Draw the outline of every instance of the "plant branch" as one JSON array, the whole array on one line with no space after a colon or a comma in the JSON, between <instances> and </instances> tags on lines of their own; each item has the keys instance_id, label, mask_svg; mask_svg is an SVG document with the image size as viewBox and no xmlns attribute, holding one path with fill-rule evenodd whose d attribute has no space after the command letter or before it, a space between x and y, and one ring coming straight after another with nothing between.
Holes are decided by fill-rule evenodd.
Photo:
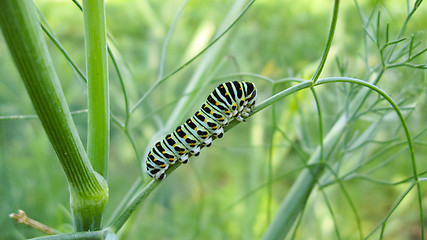
<instances>
[{"instance_id":1,"label":"plant branch","mask_svg":"<svg viewBox=\"0 0 427 240\"><path fill-rule=\"evenodd\" d=\"M2 10L0 14L0 23L4 37L39 118L54 149L65 173L70 186L71 200L71 206L74 217L75 224L79 223L83 213L92 216L88 219L88 225L97 226L93 223L102 218L102 211L108 198L108 188L104 179L93 170L80 139L67 104L46 45L33 1L26 1L4 0L2 4Z\"/></svg>"},{"instance_id":2,"label":"plant branch","mask_svg":"<svg viewBox=\"0 0 427 240\"><path fill-rule=\"evenodd\" d=\"M154 179L149 182L141 192L134 198L130 201L130 203L122 213L120 216L115 219L109 227L113 233L118 233L119 231L123 226L131 215L136 209L148 196L152 191L158 187L160 183L165 180L159 181ZM179 166L182 164L178 162L177 163L169 167L167 176L172 172Z\"/></svg>"},{"instance_id":3,"label":"plant branch","mask_svg":"<svg viewBox=\"0 0 427 240\"><path fill-rule=\"evenodd\" d=\"M326 61L332 42L335 32L338 15L339 9L339 0L335 0L332 18L331 24L330 26L329 33L327 41L322 58L316 71L311 80L315 83L319 77L322 71Z\"/></svg>"},{"instance_id":4,"label":"plant branch","mask_svg":"<svg viewBox=\"0 0 427 240\"><path fill-rule=\"evenodd\" d=\"M106 27L105 18L105 6L103 0L85 0L83 3L83 8L85 39L88 91L88 156L95 170L100 174L106 178L108 166L109 142L110 123L109 108L108 62L107 57Z\"/></svg>"}]
</instances>

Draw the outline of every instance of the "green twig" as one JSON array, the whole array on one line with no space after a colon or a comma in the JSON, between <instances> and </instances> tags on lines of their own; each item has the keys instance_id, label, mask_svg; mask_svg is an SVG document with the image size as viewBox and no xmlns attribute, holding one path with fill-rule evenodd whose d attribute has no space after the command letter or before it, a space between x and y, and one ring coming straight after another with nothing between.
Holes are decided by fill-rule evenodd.
<instances>
[{"instance_id":1,"label":"green twig","mask_svg":"<svg viewBox=\"0 0 427 240\"><path fill-rule=\"evenodd\" d=\"M172 33L175 28L175 24L177 23L180 16L183 11L189 0L185 0L177 12L171 25L169 28L164 40L161 53L159 70L158 77L157 81L158 80L161 80L163 76L164 71L165 63L166 50L169 42L170 36L171 38Z\"/></svg>"},{"instance_id":2,"label":"green twig","mask_svg":"<svg viewBox=\"0 0 427 240\"><path fill-rule=\"evenodd\" d=\"M110 57L112 61L114 68L116 71L123 94L124 101L125 107L125 120L124 127L127 128L129 122L130 116L129 104L128 100L127 93L124 83L124 80L118 65L118 63L115 57L112 52L111 48L107 45L107 50Z\"/></svg>"},{"instance_id":3,"label":"green twig","mask_svg":"<svg viewBox=\"0 0 427 240\"><path fill-rule=\"evenodd\" d=\"M332 42L335 32L336 24L338 16L339 8L339 0L335 0L333 12L332 19L329 31L329 33L326 45L324 49L324 54L323 52L322 58L315 73L311 79L315 84L320 75L322 71L326 61Z\"/></svg>"},{"instance_id":4,"label":"green twig","mask_svg":"<svg viewBox=\"0 0 427 240\"><path fill-rule=\"evenodd\" d=\"M77 65L72 59L71 57L66 51L56 38L53 33L50 32L44 24L41 24L41 26L43 30L46 34L52 41L55 45L61 52L67 60L72 66L73 68L84 82L87 83L87 80L85 75Z\"/></svg>"},{"instance_id":5,"label":"green twig","mask_svg":"<svg viewBox=\"0 0 427 240\"><path fill-rule=\"evenodd\" d=\"M119 231L123 226L131 215L136 209L148 196L152 191L158 187L160 183L165 180L160 181L153 179L146 186L135 198L130 201L130 203L122 213L120 216L115 219L109 227L113 233L118 233ZM168 177L171 172L173 172L178 166L182 165L179 162L169 167L168 172Z\"/></svg>"}]
</instances>

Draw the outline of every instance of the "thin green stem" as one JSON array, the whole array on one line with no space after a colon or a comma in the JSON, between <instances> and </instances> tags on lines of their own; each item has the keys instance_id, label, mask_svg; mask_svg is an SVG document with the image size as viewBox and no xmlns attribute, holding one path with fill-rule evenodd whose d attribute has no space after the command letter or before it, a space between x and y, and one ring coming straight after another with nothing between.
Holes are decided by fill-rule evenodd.
<instances>
[{"instance_id":1,"label":"thin green stem","mask_svg":"<svg viewBox=\"0 0 427 240\"><path fill-rule=\"evenodd\" d=\"M140 204L148 197L150 193L158 187L160 183L165 180L160 181L153 179L146 186L134 199L132 199L130 203L122 213L122 214L113 221L109 227L113 233L118 233L128 219ZM172 165L168 170L167 176L169 176L175 169L181 165L180 163L175 163L177 164Z\"/></svg>"},{"instance_id":2,"label":"thin green stem","mask_svg":"<svg viewBox=\"0 0 427 240\"><path fill-rule=\"evenodd\" d=\"M416 0L414 3L413 7L408 13L396 38L397 39L401 38L401 37L404 33L406 29L406 27L409 21L413 15L419 7L423 1L424 0ZM396 49L397 45L394 45L390 52L389 53L387 59L391 59L391 58L393 54ZM409 1L408 2L409 4Z\"/></svg>"},{"instance_id":3,"label":"thin green stem","mask_svg":"<svg viewBox=\"0 0 427 240\"><path fill-rule=\"evenodd\" d=\"M248 4L242 11L241 9L244 5L244 0L238 0L240 1L235 1L225 17L223 23L219 27L219 31L214 35L220 35L222 40L215 45L211 47L209 52L201 58L197 68L190 78L187 82L185 89L182 91L187 95L183 97L179 100L171 113L170 112L169 118L165 126L166 129L170 129L180 121L188 108L192 104L190 104L197 96L189 93L203 86L205 79L210 79L209 76L206 76L209 70L215 62L215 60L226 42L229 36L224 36L224 32L220 32L225 28L230 28L235 25L228 25L230 20L237 14L242 17L242 12L245 12L249 8ZM237 21L236 19L234 23Z\"/></svg>"},{"instance_id":4,"label":"thin green stem","mask_svg":"<svg viewBox=\"0 0 427 240\"><path fill-rule=\"evenodd\" d=\"M124 98L125 106L125 111L126 113L124 126L127 127L129 122L130 117L129 102L127 96L127 92L125 87L124 80L119 67L118 64L117 60L112 51L110 46L109 46L107 42L107 50L117 74L123 94ZM72 0L77 7L82 11L83 9L82 5L76 0ZM108 33L107 31L107 36L111 36ZM87 82L86 78L85 80L84 78L85 82Z\"/></svg>"},{"instance_id":5,"label":"thin green stem","mask_svg":"<svg viewBox=\"0 0 427 240\"><path fill-rule=\"evenodd\" d=\"M110 126L108 70L107 51L105 13L105 5L103 0L83 0L83 6L86 59L87 68L88 86L88 156L95 170L100 174L106 178L108 170L109 140Z\"/></svg>"},{"instance_id":6,"label":"thin green stem","mask_svg":"<svg viewBox=\"0 0 427 240\"><path fill-rule=\"evenodd\" d=\"M335 0L333 12L332 19L329 31L329 33L327 41L322 58L315 73L311 79L315 84L320 75L323 69L329 52L335 32L338 15L339 9L339 0Z\"/></svg>"},{"instance_id":7,"label":"thin green stem","mask_svg":"<svg viewBox=\"0 0 427 240\"><path fill-rule=\"evenodd\" d=\"M0 116L0 120L5 120L22 119L35 119L39 118L38 115L10 115L6 116ZM82 109L84 110L79 110L70 112L71 115L76 115L84 113L87 113L87 109Z\"/></svg>"},{"instance_id":8,"label":"thin green stem","mask_svg":"<svg viewBox=\"0 0 427 240\"><path fill-rule=\"evenodd\" d=\"M361 225L361 221L359 215L358 215L356 207L351 199L351 198L348 192L345 188L341 180L335 171L329 164L325 164L330 173L332 173L332 174L339 186L346 199L349 204L352 211L354 215L356 223L358 228L359 236L360 239L363 239L363 234Z\"/></svg>"},{"instance_id":9,"label":"thin green stem","mask_svg":"<svg viewBox=\"0 0 427 240\"><path fill-rule=\"evenodd\" d=\"M341 239L341 238L338 227L338 220L335 215L333 210L332 205L329 200L325 191L323 188L319 188L319 192L320 191L325 202L326 206L328 209L331 216L334 227L335 233L337 237L337 239Z\"/></svg>"},{"instance_id":10,"label":"thin green stem","mask_svg":"<svg viewBox=\"0 0 427 240\"><path fill-rule=\"evenodd\" d=\"M259 104L255 106L253 111L252 114L253 115L257 113L267 107L291 94L307 88L309 88L313 85L311 80L307 80L298 84L288 88L280 92L265 100ZM224 131L226 132L240 123L240 122L236 120L232 120L228 125L224 127Z\"/></svg>"},{"instance_id":11,"label":"thin green stem","mask_svg":"<svg viewBox=\"0 0 427 240\"><path fill-rule=\"evenodd\" d=\"M364 239L365 240L369 239L381 226L381 235L379 239L382 239L386 222L397 208L408 195L415 185L415 183L412 183L402 194L389 211L389 212L386 217L382 220L380 224L375 227ZM422 235L421 239L425 239L423 234L422 233ZM424 232L422 229L421 231L424 233Z\"/></svg>"},{"instance_id":12,"label":"thin green stem","mask_svg":"<svg viewBox=\"0 0 427 240\"><path fill-rule=\"evenodd\" d=\"M319 99L318 99L316 91L315 92L314 88L310 88L311 91L313 95L316 105L317 112L318 116L318 121L319 137L320 155L320 160L321 162L324 161L324 155L323 136L323 121L321 108Z\"/></svg>"},{"instance_id":13,"label":"thin green stem","mask_svg":"<svg viewBox=\"0 0 427 240\"><path fill-rule=\"evenodd\" d=\"M350 119L353 119L358 113L367 99L370 94L370 91L365 92L367 93L361 92L354 98L357 99L362 98L361 101L355 101L356 103L356 109L355 109L350 117ZM383 75L385 71L385 68L381 68L381 69L376 76L372 84L374 85L377 84Z\"/></svg>"},{"instance_id":14,"label":"thin green stem","mask_svg":"<svg viewBox=\"0 0 427 240\"><path fill-rule=\"evenodd\" d=\"M288 88L280 92L265 100L256 106L255 107L253 113L254 114L269 106L274 103L291 94L298 91L308 88L312 86L312 80L308 80Z\"/></svg>"},{"instance_id":15,"label":"thin green stem","mask_svg":"<svg viewBox=\"0 0 427 240\"><path fill-rule=\"evenodd\" d=\"M406 144L406 142L399 142L394 144L393 144L383 148L381 151L376 154L374 154L371 158L367 159L364 163L364 165L360 165L354 168L350 171L346 173L341 176L341 179L345 180L349 180L352 179L356 172L363 167L363 166L368 164L379 158L381 156L385 154L389 151L390 151L396 147ZM322 187L325 187L331 185L335 183L335 181L329 181L322 184ZM370 169L370 172L372 172L372 169Z\"/></svg>"},{"instance_id":16,"label":"thin green stem","mask_svg":"<svg viewBox=\"0 0 427 240\"><path fill-rule=\"evenodd\" d=\"M171 25L169 28L164 40L161 53L159 71L158 76L158 80L161 80L164 72L165 62L166 51L169 41L170 38L174 29L175 29L175 24L177 23L180 16L183 11L189 0L185 0L177 12Z\"/></svg>"},{"instance_id":17,"label":"thin green stem","mask_svg":"<svg viewBox=\"0 0 427 240\"><path fill-rule=\"evenodd\" d=\"M137 192L141 187L144 181L139 176L132 186L128 191L126 195L122 198L120 203L115 209L113 213L107 223L107 226L111 226L114 221L114 220L118 218L119 216L124 210L127 204L131 202L131 201L137 193Z\"/></svg>"},{"instance_id":18,"label":"thin green stem","mask_svg":"<svg viewBox=\"0 0 427 240\"><path fill-rule=\"evenodd\" d=\"M150 88L148 90L137 102L131 109L131 113L135 111L142 103L147 96L155 89L161 84L169 78L190 64L209 49L209 48L221 39L225 34L231 30L249 9L255 1L256 0L251 0L248 4L236 18L226 29L213 40L202 50L197 54L185 63L158 81Z\"/></svg>"},{"instance_id":19,"label":"thin green stem","mask_svg":"<svg viewBox=\"0 0 427 240\"><path fill-rule=\"evenodd\" d=\"M123 94L124 101L125 105L125 120L124 127L127 128L129 122L130 116L129 104L128 100L127 93L124 83L124 80L122 76L121 72L119 68L118 63L112 52L111 48L107 45L107 50L109 55L111 59L115 70L119 79L120 84Z\"/></svg>"},{"instance_id":20,"label":"thin green stem","mask_svg":"<svg viewBox=\"0 0 427 240\"><path fill-rule=\"evenodd\" d=\"M142 163L141 165L140 163L141 159L139 153L138 154L138 149L136 145L135 141L132 135L127 126L125 126L125 124L120 122L120 120L113 114L111 114L111 118L113 123L116 124L117 127L124 132L132 147L134 151L135 155L136 164L139 166L140 166L140 172L143 173Z\"/></svg>"},{"instance_id":21,"label":"thin green stem","mask_svg":"<svg viewBox=\"0 0 427 240\"><path fill-rule=\"evenodd\" d=\"M73 68L84 82L87 83L87 80L85 75L77 65L72 59L71 57L66 51L56 38L53 33L51 33L47 27L43 24L40 24L43 30L46 34L52 41L55 45L61 52L65 57L70 64L71 64Z\"/></svg>"},{"instance_id":22,"label":"thin green stem","mask_svg":"<svg viewBox=\"0 0 427 240\"><path fill-rule=\"evenodd\" d=\"M267 177L268 186L267 184L267 206L266 210L267 220L267 227L271 222L271 211L273 191L273 149L275 129L279 127L277 126L276 113L276 106L272 104L272 112L271 110L272 117L271 115L272 123L271 135L270 137L268 154L269 156L267 162L268 166ZM275 90L275 87L273 87L273 94Z\"/></svg>"}]
</instances>

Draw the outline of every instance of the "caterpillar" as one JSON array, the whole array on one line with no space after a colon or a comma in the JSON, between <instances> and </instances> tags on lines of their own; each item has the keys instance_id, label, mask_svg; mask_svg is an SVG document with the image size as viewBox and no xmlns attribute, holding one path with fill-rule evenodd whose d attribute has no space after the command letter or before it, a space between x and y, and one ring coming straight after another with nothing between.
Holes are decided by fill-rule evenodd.
<instances>
[{"instance_id":1,"label":"caterpillar","mask_svg":"<svg viewBox=\"0 0 427 240\"><path fill-rule=\"evenodd\" d=\"M245 118L249 117L255 104L257 94L255 85L250 82L243 82L233 81L220 84L208 97L206 101L196 113L185 121L185 123L179 126L171 133L166 135L164 139L155 143L154 147L148 152L146 160L146 170L149 176L158 180L163 180L166 176L166 170L172 165L179 161L184 164L188 162L189 157L199 155L201 148L211 146L214 137L221 138L224 133L224 127L228 125L234 119L241 122L245 122Z\"/></svg>"}]
</instances>

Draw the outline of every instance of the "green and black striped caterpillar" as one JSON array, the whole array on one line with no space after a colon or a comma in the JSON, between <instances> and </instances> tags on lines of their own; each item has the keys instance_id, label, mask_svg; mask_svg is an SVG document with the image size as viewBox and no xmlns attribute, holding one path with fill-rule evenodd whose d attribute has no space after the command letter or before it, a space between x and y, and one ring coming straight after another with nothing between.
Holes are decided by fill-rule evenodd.
<instances>
[{"instance_id":1,"label":"green and black striped caterpillar","mask_svg":"<svg viewBox=\"0 0 427 240\"><path fill-rule=\"evenodd\" d=\"M257 94L255 84L248 82L240 82L234 81L221 84L207 97L207 100L196 113L185 121L185 123L177 127L176 130L169 134L162 140L156 143L147 156L146 163L146 170L149 176L158 180L164 179L166 175L165 172L169 166L175 164L178 160L184 164L188 162L188 158L193 155L198 156L202 147L210 147L214 137L221 138L224 133L224 126L227 126L229 122L235 119L242 122L245 118L249 117L255 104Z\"/></svg>"}]
</instances>

